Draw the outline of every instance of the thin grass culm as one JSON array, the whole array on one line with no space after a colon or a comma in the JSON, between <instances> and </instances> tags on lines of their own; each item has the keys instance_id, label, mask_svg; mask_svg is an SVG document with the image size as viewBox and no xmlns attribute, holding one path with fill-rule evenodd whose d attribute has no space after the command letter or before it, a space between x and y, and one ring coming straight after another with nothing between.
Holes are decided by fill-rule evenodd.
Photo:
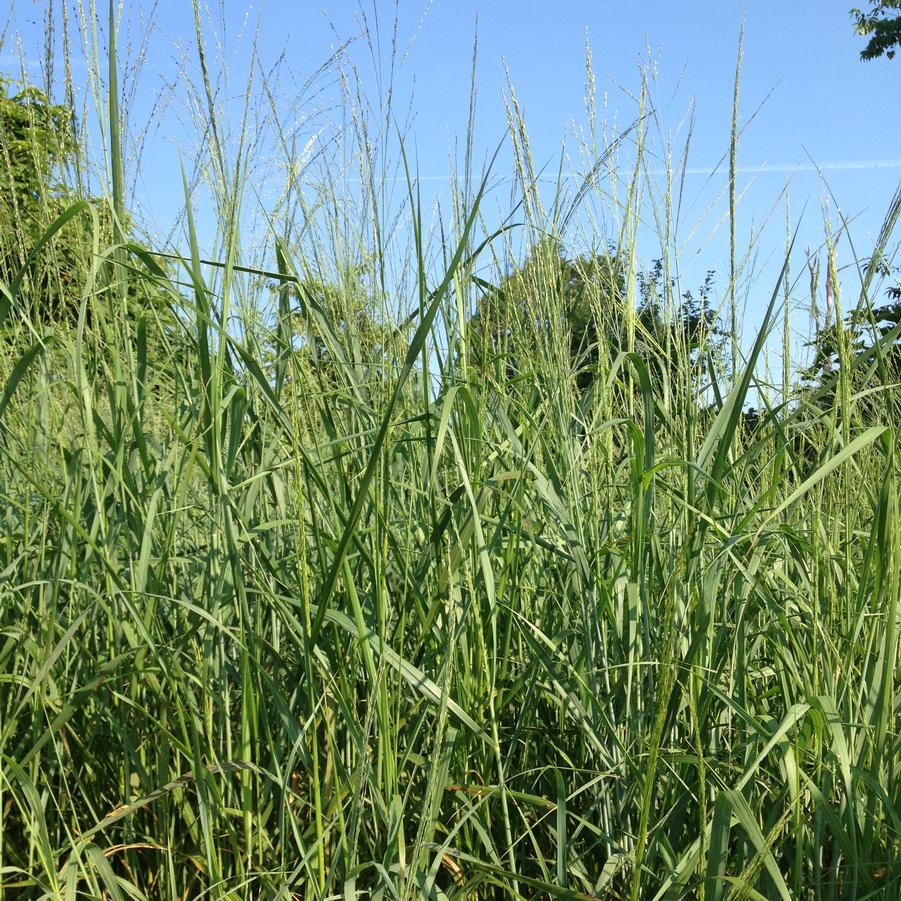
<instances>
[{"instance_id":1,"label":"thin grass culm","mask_svg":"<svg viewBox=\"0 0 901 901\"><path fill-rule=\"evenodd\" d=\"M63 14L64 46L97 47L79 122L38 89L17 93L0 81L3 129L24 124L30 145L0 132L0 341L0 899L556 899L857 901L901 897L901 751L897 727L901 536L897 401L901 328L881 300L892 288L901 193L894 194L873 253L853 248L854 225L825 203L823 247L801 254L788 198L774 265L755 275L759 231L741 248L739 46L723 183L729 280L686 286L682 202L694 116L679 146L656 105L653 68L643 73L631 123L615 127L601 121L590 46L586 43L586 120L554 171L538 164L512 77L505 86L504 139L478 162L476 44L463 156L433 208L416 167L415 136L391 79L404 54L396 22L361 20L380 79L371 97L355 57L343 43L302 90L331 98L318 117L279 107L281 69L264 70L254 43L242 73L216 69L223 38L205 6L192 4L193 54L180 61L198 154L173 175L182 207L168 239L140 229L129 180L142 163L128 110L127 12L111 1L102 24L94 5ZM816 325L807 361L788 335L800 309L813 308ZM756 332L740 334L742 293L762 312ZM62 89L73 112L78 91L66 56Z\"/></svg>"}]
</instances>

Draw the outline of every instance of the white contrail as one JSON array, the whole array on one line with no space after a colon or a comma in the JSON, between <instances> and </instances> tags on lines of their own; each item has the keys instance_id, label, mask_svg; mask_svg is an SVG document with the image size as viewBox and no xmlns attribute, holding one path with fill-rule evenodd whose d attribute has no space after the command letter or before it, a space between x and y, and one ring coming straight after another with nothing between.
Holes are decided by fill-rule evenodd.
<instances>
[{"instance_id":1,"label":"white contrail","mask_svg":"<svg viewBox=\"0 0 901 901\"><path fill-rule=\"evenodd\" d=\"M795 164L781 163L774 164L766 163L738 166L735 171L740 174L791 174L809 172L879 170L892 169L901 169L901 159L877 159L875 160L859 160L829 161L817 164L809 162L800 162ZM711 176L728 170L725 162L718 167L690 166L685 169L686 176ZM413 179L422 182L448 182L449 175L417 175ZM403 181L407 177L402 175L374 179L377 183ZM574 173L565 173L559 177L565 180L581 180L584 176ZM537 181L550 183L557 182L558 176L539 177ZM659 167L648 170L650 175L664 175L667 171ZM360 182L359 177L346 176L342 181L349 182ZM496 183L507 183L516 179L510 177L498 179ZM673 175L679 175L679 170L674 170Z\"/></svg>"},{"instance_id":2,"label":"white contrail","mask_svg":"<svg viewBox=\"0 0 901 901\"><path fill-rule=\"evenodd\" d=\"M901 159L882 159L880 160L858 160L830 161L816 164L809 162L792 164L782 163L777 164L763 163L756 165L746 165L738 166L736 172L744 174L773 173L778 174L788 174L798 172L838 171L883 169L894 169L901 168ZM694 175L707 175L714 174L719 169L700 167L687 167L686 174Z\"/></svg>"}]
</instances>

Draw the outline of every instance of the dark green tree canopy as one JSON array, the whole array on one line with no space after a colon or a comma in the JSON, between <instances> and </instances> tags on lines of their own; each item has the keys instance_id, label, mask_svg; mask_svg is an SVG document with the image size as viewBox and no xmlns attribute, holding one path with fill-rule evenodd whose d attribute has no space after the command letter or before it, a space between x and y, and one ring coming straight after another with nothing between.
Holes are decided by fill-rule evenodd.
<instances>
[{"instance_id":1,"label":"dark green tree canopy","mask_svg":"<svg viewBox=\"0 0 901 901\"><path fill-rule=\"evenodd\" d=\"M549 240L535 246L524 263L498 285L485 291L471 323L476 364L483 366L500 363L497 375L510 379L528 374L528 361L540 344L565 342L569 364L579 390L589 389L599 368L630 346L628 332L626 266L624 258L613 245L601 252L569 258L558 244ZM667 379L666 361L675 359L675 351L693 360L703 346L712 349L720 339L720 328L706 303L712 288L713 272L708 273L696 296L688 291L677 297L674 279L667 284L661 260L637 276L638 297L632 320L634 329L631 348L647 361L656 377Z\"/></svg>"},{"instance_id":2,"label":"dark green tree canopy","mask_svg":"<svg viewBox=\"0 0 901 901\"><path fill-rule=\"evenodd\" d=\"M862 60L872 60L884 55L890 59L894 57L897 45L901 45L901 0L871 0L871 9L867 12L855 7L851 11L857 33L862 36L868 36L869 40L861 55Z\"/></svg>"}]
</instances>

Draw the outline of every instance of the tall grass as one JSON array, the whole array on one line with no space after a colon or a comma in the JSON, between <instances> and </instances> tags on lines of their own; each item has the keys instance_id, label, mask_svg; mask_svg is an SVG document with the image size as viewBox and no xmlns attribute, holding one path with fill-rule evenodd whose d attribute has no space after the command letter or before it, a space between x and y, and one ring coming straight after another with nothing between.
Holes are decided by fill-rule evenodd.
<instances>
[{"instance_id":1,"label":"tall grass","mask_svg":"<svg viewBox=\"0 0 901 901\"><path fill-rule=\"evenodd\" d=\"M78 326L48 329L33 318L28 265L9 287L0 418L0 628L0 893L9 898L705 898L858 899L895 896L901 884L896 668L901 563L898 448L890 390L855 392L857 372L878 380L885 344L859 354L843 348L841 389L818 397L785 376L778 389L762 379L763 352L794 294L791 240L780 277L758 288L767 312L751 349L733 329L726 353L696 353L678 328L658 347L633 314L639 222L655 221L668 278L677 279L678 169L658 189L645 156L656 113L646 84L635 129L586 139L587 176L575 198L541 193L516 93L508 92L517 229L490 224L484 192L494 169L475 177L470 143L447 219L431 232L402 142L394 146L403 193L385 193L394 118L376 140L363 107L353 106L359 180L342 192L325 161L317 194L288 183L283 201L309 224L298 240L273 217L271 266L245 260L238 236L245 150L229 175L217 136L223 259L203 260L187 184L185 240L174 263L125 241L102 247L76 295ZM629 345L621 352L605 344L621 313L596 285L599 354L590 391L581 390L552 259L527 268L529 307L510 330L530 340L514 378L470 318L478 293L502 280L508 260L548 235L567 240L577 203L595 246L613 238L627 264ZM123 281L165 295L174 317L134 316L117 286ZM110 103L114 210L122 220L121 124ZM860 268L857 308L871 308L878 289L878 256ZM739 263L733 239L727 310L734 330ZM729 183L733 208L738 114L734 114ZM895 197L880 244L887 249L901 200ZM207 133L220 135L208 80ZM590 233L603 204L612 230ZM752 402L762 411L753 429L742 411ZM675 323L679 291L665 298Z\"/></svg>"}]
</instances>

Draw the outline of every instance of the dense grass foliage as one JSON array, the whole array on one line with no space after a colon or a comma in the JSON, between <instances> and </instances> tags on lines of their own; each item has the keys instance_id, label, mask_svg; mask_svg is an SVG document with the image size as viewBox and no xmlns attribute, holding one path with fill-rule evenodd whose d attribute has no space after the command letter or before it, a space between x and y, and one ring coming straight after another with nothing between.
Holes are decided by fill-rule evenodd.
<instances>
[{"instance_id":1,"label":"dense grass foliage","mask_svg":"<svg viewBox=\"0 0 901 901\"><path fill-rule=\"evenodd\" d=\"M480 185L466 179L448 226L429 238L413 187L399 213L363 190L362 213L347 215L337 197L303 212L324 223L312 248L278 241L271 273L244 267L229 228L218 266L202 261L189 218L185 259L165 268L139 245L101 243L73 296L79 316L50 330L34 318L28 260L3 292L4 336L0 412L0 890L6 898L352 898L857 899L891 897L901 890L901 752L898 729L899 468L892 385L879 380L896 328L867 350L840 345L836 384L819 389L765 384L763 345L781 327L796 258L788 253L781 277L755 290L767 313L757 342L685 331L662 199L643 190L640 129L615 238L623 270L616 304L598 280L587 280L592 346L575 353L556 257L541 261L542 237L566 229L565 203L542 207L514 100L510 131L522 200L518 222L535 252L517 280L516 359L471 318L477 296L504 282L513 233L485 228ZM636 313L635 226L647 204L659 220L669 327L649 333ZM877 268L901 205L896 198L879 251L860 273L858 310L876 301ZM379 220L409 235L406 276L392 279ZM134 315L135 294L166 298L172 315ZM72 211L91 230L90 208ZM275 295L273 316L258 314Z\"/></svg>"}]
</instances>

